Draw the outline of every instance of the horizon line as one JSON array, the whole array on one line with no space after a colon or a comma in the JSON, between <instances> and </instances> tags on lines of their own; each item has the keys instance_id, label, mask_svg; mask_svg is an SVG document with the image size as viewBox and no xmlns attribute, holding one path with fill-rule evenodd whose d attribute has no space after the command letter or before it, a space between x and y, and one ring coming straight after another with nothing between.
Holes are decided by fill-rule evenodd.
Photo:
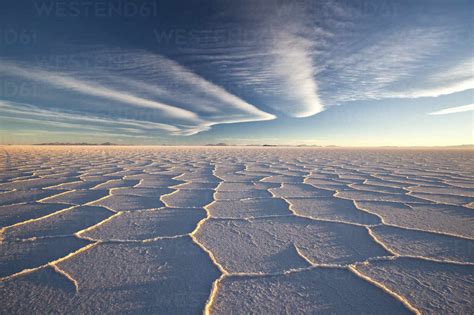
<instances>
[{"instance_id":1,"label":"horizon line","mask_svg":"<svg viewBox=\"0 0 474 315\"><path fill-rule=\"evenodd\" d=\"M65 146L74 147L152 147L263 147L267 148L276 147L310 148L332 149L341 148L387 148L440 148L463 149L474 149L474 144L444 145L412 145L414 146L406 145L402 146L396 145L324 145L317 145L295 144L296 145L286 144L277 145L275 144L127 144L105 143L34 143L30 144L0 144L0 146L39 146L48 147L46 146L57 147Z\"/></svg>"}]
</instances>

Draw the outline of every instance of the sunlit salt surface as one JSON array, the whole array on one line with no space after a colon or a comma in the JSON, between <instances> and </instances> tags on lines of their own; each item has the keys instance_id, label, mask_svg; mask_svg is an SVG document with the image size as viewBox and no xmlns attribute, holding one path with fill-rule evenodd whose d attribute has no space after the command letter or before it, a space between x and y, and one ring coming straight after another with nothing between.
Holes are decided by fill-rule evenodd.
<instances>
[{"instance_id":1,"label":"sunlit salt surface","mask_svg":"<svg viewBox=\"0 0 474 315\"><path fill-rule=\"evenodd\" d=\"M0 147L0 297L2 314L89 313L214 313L219 314L242 313L394 313L474 313L474 161L472 151L450 150L341 149L303 148L201 147L7 147Z\"/></svg>"}]
</instances>

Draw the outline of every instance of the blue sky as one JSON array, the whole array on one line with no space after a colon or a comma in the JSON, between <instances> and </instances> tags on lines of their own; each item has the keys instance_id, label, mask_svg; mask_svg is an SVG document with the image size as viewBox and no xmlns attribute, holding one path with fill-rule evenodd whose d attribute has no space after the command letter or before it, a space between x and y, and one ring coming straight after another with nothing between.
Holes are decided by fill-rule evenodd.
<instances>
[{"instance_id":1,"label":"blue sky","mask_svg":"<svg viewBox=\"0 0 474 315\"><path fill-rule=\"evenodd\" d=\"M2 0L0 15L0 143L73 142L106 142L145 144L199 144L221 142L240 144L398 145L451 145L473 143L474 83L474 3L470 1L236 1L126 1Z\"/></svg>"}]
</instances>

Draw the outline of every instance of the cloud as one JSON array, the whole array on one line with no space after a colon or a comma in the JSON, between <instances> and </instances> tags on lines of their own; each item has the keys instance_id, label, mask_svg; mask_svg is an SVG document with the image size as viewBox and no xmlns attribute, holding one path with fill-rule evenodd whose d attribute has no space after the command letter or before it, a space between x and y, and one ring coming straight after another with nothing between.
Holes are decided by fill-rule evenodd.
<instances>
[{"instance_id":1,"label":"cloud","mask_svg":"<svg viewBox=\"0 0 474 315\"><path fill-rule=\"evenodd\" d=\"M468 79L472 79L473 75L474 67L474 57L468 57L468 58L459 62L454 64L453 66L445 67L441 70L436 72L430 77L427 80L433 83L441 84L446 82L450 83L454 81L463 81Z\"/></svg>"},{"instance_id":2,"label":"cloud","mask_svg":"<svg viewBox=\"0 0 474 315\"><path fill-rule=\"evenodd\" d=\"M281 77L284 81L285 92L287 97L283 97L283 101L276 101L279 110L284 112L290 116L297 117L306 117L311 116L323 111L323 106L318 94L317 85L313 69L314 69L312 58L312 45L310 41L304 38L284 32L279 35L278 41L275 43L277 47L272 52L275 60L272 66L272 74L276 77Z\"/></svg>"},{"instance_id":3,"label":"cloud","mask_svg":"<svg viewBox=\"0 0 474 315\"><path fill-rule=\"evenodd\" d=\"M134 85L141 90L151 92L156 91L155 87L160 87L160 93L171 101L199 114L201 122L197 124L184 126L181 131L172 133L176 135L193 135L210 129L213 125L269 120L276 119L275 115L266 112L249 103L229 92L224 88L207 80L172 60L157 55L136 53L130 61L124 68L139 69L139 71L127 71L125 74L135 78ZM146 82L159 82L158 86ZM147 69L142 69L145 64Z\"/></svg>"},{"instance_id":4,"label":"cloud","mask_svg":"<svg viewBox=\"0 0 474 315\"><path fill-rule=\"evenodd\" d=\"M193 48L185 50L187 54L192 54L196 60L205 61L202 67L202 72L212 72L218 81L234 89L253 96L265 106L278 114L293 117L308 117L323 111L323 104L319 98L317 84L315 76L312 52L313 46L309 40L286 29L273 31L271 38L264 39L255 46L247 47L239 47L239 42L234 42L228 49L199 49ZM234 96L230 97L211 86L207 87L208 83L201 85L199 81L187 75L181 76L182 71L178 68L171 66L167 69L172 69L183 82L194 81L203 91L210 90L215 92L226 103L231 102L241 108L248 107L245 103L233 101ZM261 110L257 112L253 109L254 114L262 116ZM225 69L219 73L210 69ZM268 119L268 113L261 118Z\"/></svg>"},{"instance_id":5,"label":"cloud","mask_svg":"<svg viewBox=\"0 0 474 315\"><path fill-rule=\"evenodd\" d=\"M395 93L391 94L392 97L405 98L435 97L443 95L447 95L468 90L470 89L474 89L474 78L464 80L443 85L434 86L429 88L408 89L404 91L399 93Z\"/></svg>"},{"instance_id":6,"label":"cloud","mask_svg":"<svg viewBox=\"0 0 474 315\"><path fill-rule=\"evenodd\" d=\"M474 104L470 104L468 105L453 107L444 109L434 112L428 114L430 115L441 115L457 113L469 111L474 111Z\"/></svg>"},{"instance_id":7,"label":"cloud","mask_svg":"<svg viewBox=\"0 0 474 315\"><path fill-rule=\"evenodd\" d=\"M444 44L446 34L446 30L435 27L417 28L378 30L370 34L355 34L352 40L335 40L341 44L335 44L328 52L324 52L321 57L321 68L318 73L323 100L332 105L344 102L399 97L413 97L407 94L407 86L408 82L411 89L419 85L420 79L417 72L424 70L427 62L437 54Z\"/></svg>"},{"instance_id":8,"label":"cloud","mask_svg":"<svg viewBox=\"0 0 474 315\"><path fill-rule=\"evenodd\" d=\"M243 121L266 120L273 119L276 117L261 110L227 91L223 88L204 79L172 60L159 56L158 55L139 55L141 59L146 61L145 64L150 64L158 71L166 74L171 81L172 79L174 84L183 86L184 90L180 91L185 94L192 92L192 97L201 96L198 100L197 104L193 104L196 111L206 109L213 113L219 112L223 116L229 116L229 110L239 111L240 118L235 120L231 117L225 122L236 122ZM178 99L181 97L174 93ZM220 119L225 119L221 116Z\"/></svg>"},{"instance_id":9,"label":"cloud","mask_svg":"<svg viewBox=\"0 0 474 315\"><path fill-rule=\"evenodd\" d=\"M46 125L54 128L59 127L87 130L106 131L111 131L119 128L132 130L136 133L140 133L144 135L151 132L155 132L160 130L170 132L180 132L180 129L174 126L166 124L132 120L130 119L117 119L115 118L86 115L79 113L61 111L49 109L44 109L30 104L2 101L0 99L0 114L4 118L19 120Z\"/></svg>"},{"instance_id":10,"label":"cloud","mask_svg":"<svg viewBox=\"0 0 474 315\"><path fill-rule=\"evenodd\" d=\"M267 109L279 116L285 116L298 118L312 116L324 110L324 105L319 95L317 76L315 72L316 66L315 53L332 34L329 30L312 24L315 17L305 9L305 3L291 2L260 2L244 1L241 5L222 8L221 16L231 16L238 24L223 22L214 25L225 33L223 41L212 42L205 45L191 45L180 48L180 52L196 62L196 69L210 73L214 80L221 83L237 93L241 93L257 101L261 108Z\"/></svg>"},{"instance_id":11,"label":"cloud","mask_svg":"<svg viewBox=\"0 0 474 315\"><path fill-rule=\"evenodd\" d=\"M439 68L445 72L453 60L445 55L453 53L456 38L459 34L458 29L449 24L444 24L441 18L434 23L429 20L413 23L405 20L402 25L395 15L374 16L370 9L392 9L391 4L372 7L354 6L347 2L330 1L323 3L292 2L288 4L278 4L276 13L272 5L243 10L243 22L237 31L251 35L247 38L231 38L227 42L211 44L202 48L194 46L181 48L182 53L197 60L199 71L207 72L211 69L222 69L212 74L216 81L233 87L233 91L241 91L259 101L261 105L274 111L278 116L309 117L331 106L353 101L399 98L431 97L463 91L472 87L472 74L462 80L434 80L432 72ZM472 70L472 66L463 68ZM459 59L459 54L452 59Z\"/></svg>"},{"instance_id":12,"label":"cloud","mask_svg":"<svg viewBox=\"0 0 474 315\"><path fill-rule=\"evenodd\" d=\"M199 119L195 113L173 106L152 100L142 98L132 94L108 88L94 83L76 79L72 77L58 73L43 70L35 68L22 67L8 62L0 62L0 71L7 74L45 83L50 84L56 87L69 89L87 95L94 96L137 106L147 107L158 110L166 117L189 121L198 121Z\"/></svg>"},{"instance_id":13,"label":"cloud","mask_svg":"<svg viewBox=\"0 0 474 315\"><path fill-rule=\"evenodd\" d=\"M116 64L110 65L104 69L96 65L82 69L80 64L60 67L62 71L48 69L48 64L43 64L43 68L21 65L4 61L0 63L0 73L26 80L31 80L57 91L71 91L80 95L81 103L87 97L93 102L107 101L110 105L106 111L116 113L123 105L148 109L152 110L151 115L143 115L139 118L144 124L149 123L161 130L173 135L191 135L202 131L209 130L212 125L275 119L274 115L265 112L234 95L217 85L206 80L188 69L165 57L148 53L133 51L121 51L107 50L100 53L112 56L121 56L121 61ZM97 58L95 54L83 53L79 59L85 60ZM85 115L95 115L87 107L79 108L75 107ZM117 117L108 117L120 123L125 117L120 117L119 113ZM76 98L70 98L65 102L74 103Z\"/></svg>"},{"instance_id":14,"label":"cloud","mask_svg":"<svg viewBox=\"0 0 474 315\"><path fill-rule=\"evenodd\" d=\"M437 97L443 95L447 95L472 89L474 89L474 76L473 78L474 60L472 57L453 66L442 66L435 72L425 76L421 83L415 84L415 87L406 88L388 95L392 97L407 98L432 97Z\"/></svg>"}]
</instances>

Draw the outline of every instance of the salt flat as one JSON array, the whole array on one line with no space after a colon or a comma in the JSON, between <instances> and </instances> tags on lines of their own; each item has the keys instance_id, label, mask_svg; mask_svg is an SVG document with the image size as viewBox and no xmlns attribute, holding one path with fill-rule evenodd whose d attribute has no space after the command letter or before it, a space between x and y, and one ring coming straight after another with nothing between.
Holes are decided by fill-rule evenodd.
<instances>
[{"instance_id":1,"label":"salt flat","mask_svg":"<svg viewBox=\"0 0 474 315\"><path fill-rule=\"evenodd\" d=\"M474 313L474 152L461 150L219 147L115 147L5 146L0 148L0 314L89 313L214 313L218 314L241 313Z\"/></svg>"}]
</instances>

